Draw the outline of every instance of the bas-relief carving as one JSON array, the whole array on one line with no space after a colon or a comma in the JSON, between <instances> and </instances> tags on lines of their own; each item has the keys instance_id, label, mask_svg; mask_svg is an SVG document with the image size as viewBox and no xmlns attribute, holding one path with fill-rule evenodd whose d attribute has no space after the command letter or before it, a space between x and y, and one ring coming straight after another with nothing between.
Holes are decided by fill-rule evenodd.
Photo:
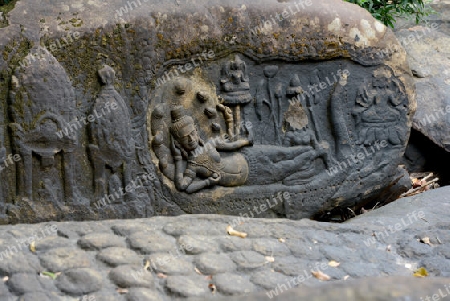
<instances>
[{"instance_id":1,"label":"bas-relief carving","mask_svg":"<svg viewBox=\"0 0 450 301\"><path fill-rule=\"evenodd\" d=\"M318 67L305 75L299 66L288 70L272 63L261 67L249 66L239 54L214 64L217 76L210 77L207 72L195 72L190 76L175 78L159 88L158 97L150 104L148 116L149 132L138 137L149 137L149 148L162 175L180 192L192 193L213 191L217 187L231 187L265 185L301 186L326 177L326 171L355 153L359 147L371 145L385 139L391 148L400 147L405 141L407 102L403 86L386 67L377 69L355 89L349 86L349 79L344 73L328 88L311 94L304 90L306 86L320 83L324 76ZM79 132L69 132L61 137L55 134L75 119L75 101L73 87L63 67L48 53L47 64L33 63L18 70L13 77L9 100L12 140L15 152L23 157L17 168L17 196L32 199L64 200L77 199L79 194L74 179L74 150L79 146ZM105 107L114 108L87 126L89 141L88 150L93 170L93 191L96 199L124 188L132 182L137 158L140 165L150 164L145 147L137 142L135 127L142 127L143 115L132 118L126 100L114 89L115 71L105 64L98 72L100 87L91 112L103 112ZM377 153L361 171L363 175L386 163L381 153ZM126 200L136 200L134 191L126 193ZM0 164L3 160L4 146L0 151ZM33 174L39 174L39 182Z\"/></svg>"},{"instance_id":2,"label":"bas-relief carving","mask_svg":"<svg viewBox=\"0 0 450 301\"><path fill-rule=\"evenodd\" d=\"M366 83L360 86L355 102L355 107L352 112L356 125L356 131L358 139L356 145L362 145L366 147L375 145L377 142L384 141L393 148L397 148L404 144L407 137L407 128L400 126L405 120L407 112L407 100L401 83L393 76L392 72L386 69L380 69L373 72L372 77L367 79ZM362 173L368 173L376 166L384 166L390 163L389 157L384 156L382 152L375 152L372 161L364 169Z\"/></svg>"},{"instance_id":3,"label":"bas-relief carving","mask_svg":"<svg viewBox=\"0 0 450 301\"><path fill-rule=\"evenodd\" d=\"M11 121L9 125L11 130L12 152L21 156L16 168L16 185L15 194L19 199L45 204L50 201L58 209L66 204L72 206L90 207L90 203L95 202L108 195L116 195L130 184L134 175L144 173L139 169L132 170L136 155L135 135L141 136L141 129L136 129L132 126L145 128L145 112L132 119L125 99L114 89L115 71L109 66L105 65L97 72L101 86L91 110L84 113L94 118L88 124L80 122L76 116L76 103L74 89L70 80L64 69L46 49L37 48L41 55L41 60L30 60L29 64L18 67L12 77L8 101L8 108ZM83 194L77 187L75 177L75 167L81 160L85 160L84 155L89 155L92 165L93 183L92 187L82 187ZM141 147L138 157L139 162L148 161L143 170L152 170L147 150L139 142ZM87 131L89 142L87 149L84 154L79 139L83 131ZM146 190L133 185L134 189L126 193L126 201L136 199L136 192ZM2 136L2 146L0 150L0 164L4 162L6 153ZM147 204L150 196L139 195L139 199ZM81 195L90 192L91 188L94 193L87 199ZM124 200L123 195L116 198L116 203ZM0 196L4 196L3 187L0 187Z\"/></svg>"},{"instance_id":4,"label":"bas-relief carving","mask_svg":"<svg viewBox=\"0 0 450 301\"><path fill-rule=\"evenodd\" d=\"M43 55L42 59L37 61L31 60L29 65L24 66L17 70L13 76L9 98L9 105L12 122L10 126L12 133L14 152L21 155L22 160L17 163L17 196L34 200L32 196L58 203L61 199L74 197L76 189L74 179L74 160L73 153L78 143L77 133L71 133L67 135L58 136L57 132L62 130L74 117L75 100L73 87L64 69L46 49L38 49Z\"/></svg>"},{"instance_id":5,"label":"bas-relief carving","mask_svg":"<svg viewBox=\"0 0 450 301\"><path fill-rule=\"evenodd\" d=\"M98 71L102 86L99 94L94 104L93 113L98 112L103 112L103 114L91 123L91 143L89 147L92 163L94 167L94 179L95 195L99 198L105 195L119 191L132 182L132 160L135 155L135 144L132 133L131 120L131 116L123 98L114 88L115 72L111 67L106 65ZM135 196L133 192L128 192L127 197L132 200ZM107 170L111 171L108 180Z\"/></svg>"},{"instance_id":6,"label":"bas-relief carving","mask_svg":"<svg viewBox=\"0 0 450 301\"><path fill-rule=\"evenodd\" d=\"M267 65L262 68L262 74L253 75L260 78L253 89L248 74L250 69L239 54L215 67L220 69L219 81L211 88L205 80L202 84L195 78L178 78L161 87L161 96L154 107L150 117L152 139L151 147L162 172L174 185L177 190L192 193L216 186L227 187L274 184L281 183L288 186L301 185L326 176L325 170L354 155L361 145L386 139L392 147L404 142L400 139L402 124L405 120L406 108L402 105L406 98L399 81L395 79L389 70L381 68L373 72L373 78L359 87L356 99L352 100L348 88L347 74L341 74L329 88L312 93L305 93L298 75L294 72L288 81L276 78L280 71L278 65ZM321 83L320 70L315 69L307 76L307 86ZM366 170L375 168L383 154L376 154L373 160L366 166ZM241 110L242 106L248 106L245 116Z\"/></svg>"}]
</instances>

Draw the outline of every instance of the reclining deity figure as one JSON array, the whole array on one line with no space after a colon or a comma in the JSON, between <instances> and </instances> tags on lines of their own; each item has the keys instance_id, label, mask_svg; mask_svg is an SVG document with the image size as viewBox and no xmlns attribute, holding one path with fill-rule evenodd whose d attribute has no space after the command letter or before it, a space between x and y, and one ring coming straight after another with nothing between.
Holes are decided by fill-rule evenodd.
<instances>
[{"instance_id":1,"label":"reclining deity figure","mask_svg":"<svg viewBox=\"0 0 450 301\"><path fill-rule=\"evenodd\" d=\"M260 185L278 183L286 177L296 172L298 168L312 160L317 156L315 150L310 146L296 146L287 148L279 146L253 146L253 133L250 128L246 128L248 138L234 141L223 140L214 144L214 147L203 147L204 143L200 138L192 117L182 114L183 107L179 106L172 109L171 114L172 123L170 129L172 140L172 153L175 163L175 177L174 181L177 189L189 193L193 193L205 188L217 185L229 187L245 185ZM183 158L188 162L184 165ZM222 154L218 152L227 152ZM252 146L247 148L244 146Z\"/></svg>"}]
</instances>

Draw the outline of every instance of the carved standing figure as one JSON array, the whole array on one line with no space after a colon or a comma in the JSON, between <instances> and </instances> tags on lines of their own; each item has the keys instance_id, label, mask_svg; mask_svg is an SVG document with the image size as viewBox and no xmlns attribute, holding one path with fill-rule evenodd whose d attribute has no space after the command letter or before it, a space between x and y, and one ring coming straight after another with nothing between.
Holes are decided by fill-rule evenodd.
<instances>
[{"instance_id":1,"label":"carved standing figure","mask_svg":"<svg viewBox=\"0 0 450 301\"><path fill-rule=\"evenodd\" d=\"M234 127L233 131L235 136L239 135L239 129L241 122L241 107L249 103L252 99L250 92L249 78L248 77L245 62L236 54L234 61L228 62L222 66L221 77L221 97L223 100L223 105L231 107L233 111Z\"/></svg>"},{"instance_id":2,"label":"carved standing figure","mask_svg":"<svg viewBox=\"0 0 450 301\"><path fill-rule=\"evenodd\" d=\"M124 100L114 88L115 71L109 66L106 65L97 72L101 81L102 87L98 97L95 101L92 115L96 116L95 120L91 124L91 141L90 148L92 161L94 168L95 194L99 197L106 195L108 183L109 185L109 193L113 194L114 190L124 193L120 186L124 189L131 181L131 165L133 157L135 154L135 143L133 139L130 114ZM106 168L111 169L111 178L107 179ZM127 197L134 198L134 192L128 192Z\"/></svg>"}]
</instances>

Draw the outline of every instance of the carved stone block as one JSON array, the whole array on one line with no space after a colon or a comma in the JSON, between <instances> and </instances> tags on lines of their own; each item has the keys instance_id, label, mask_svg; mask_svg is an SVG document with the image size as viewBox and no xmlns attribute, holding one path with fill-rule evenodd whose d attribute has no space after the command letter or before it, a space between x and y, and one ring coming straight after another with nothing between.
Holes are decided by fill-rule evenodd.
<instances>
[{"instance_id":1,"label":"carved stone block","mask_svg":"<svg viewBox=\"0 0 450 301\"><path fill-rule=\"evenodd\" d=\"M340 0L314 1L314 5L305 3L243 0L240 6L227 2L179 3L175 10L171 1L141 3L142 7L126 16L115 14L124 3L114 0L106 4L90 0L90 9L63 13L51 4L22 2L22 8L11 11L11 19L23 25L12 24L0 33L0 68L0 95L6 95L0 115L0 165L13 153L22 158L2 174L0 215L8 216L10 222L29 222L56 219L84 219L129 218L190 213L249 214L260 217L278 217L301 218L326 213L336 208L358 208L380 196L389 195L393 199L401 193L401 187L395 185L404 174L397 166L407 142L415 106L413 86L404 53L392 32L362 9ZM76 12L82 23L77 25L77 34L68 35L63 28L65 18L71 19ZM66 43L56 50L50 46L63 39ZM387 47L393 51L388 55L378 55ZM24 11L33 11L36 18L26 15Z\"/></svg>"}]
</instances>

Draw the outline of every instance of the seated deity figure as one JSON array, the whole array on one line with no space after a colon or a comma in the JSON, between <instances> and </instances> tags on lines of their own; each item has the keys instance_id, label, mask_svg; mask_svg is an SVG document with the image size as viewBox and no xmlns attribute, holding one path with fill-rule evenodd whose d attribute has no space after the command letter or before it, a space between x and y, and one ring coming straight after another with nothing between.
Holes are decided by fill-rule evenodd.
<instances>
[{"instance_id":1,"label":"seated deity figure","mask_svg":"<svg viewBox=\"0 0 450 301\"><path fill-rule=\"evenodd\" d=\"M172 140L172 152L175 163L175 185L178 190L190 193L196 192L204 188L211 187L216 185L230 187L244 185L259 185L270 184L282 181L286 177L296 172L298 168L313 159L316 153L312 147L308 146L288 147L272 146L258 147L253 145L253 135L250 128L246 128L248 139L240 139L235 141L223 140L216 141L213 145L205 145L200 138L192 117L182 114L182 107L176 107L171 112L172 123L170 129ZM183 162L184 157L187 162L185 166Z\"/></svg>"}]
</instances>

